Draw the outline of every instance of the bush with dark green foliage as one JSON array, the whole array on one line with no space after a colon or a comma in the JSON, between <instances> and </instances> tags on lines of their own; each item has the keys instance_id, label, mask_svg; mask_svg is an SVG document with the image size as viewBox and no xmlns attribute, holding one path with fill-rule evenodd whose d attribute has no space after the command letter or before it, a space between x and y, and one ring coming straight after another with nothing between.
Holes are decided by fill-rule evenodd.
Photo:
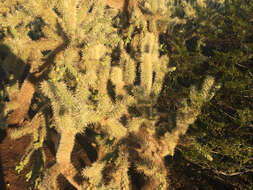
<instances>
[{"instance_id":1,"label":"bush with dark green foliage","mask_svg":"<svg viewBox=\"0 0 253 190\"><path fill-rule=\"evenodd\" d=\"M202 169L211 171L211 178L219 177L226 183L232 184L235 188L244 189L252 189L253 185L252 181L253 163L252 150L253 152L253 1L240 0L238 1L225 1L225 7L219 7L214 4L205 9L197 7L197 20L181 25L174 33L173 37L163 34L160 38L166 49L171 59L172 64L177 67L177 71L167 78L166 94L175 94L169 98L173 104L167 105L176 109L177 104L173 98L180 96L184 96L188 89L189 85L194 81L199 81L203 75L209 74L216 77L218 82L223 85L212 101L203 107L202 111L197 120L190 128L187 135L182 140L181 144L178 148L183 154L186 159L202 168ZM193 31L190 38L182 41L183 37L178 31L187 29ZM184 88L183 92L180 88Z\"/></svg>"}]
</instances>

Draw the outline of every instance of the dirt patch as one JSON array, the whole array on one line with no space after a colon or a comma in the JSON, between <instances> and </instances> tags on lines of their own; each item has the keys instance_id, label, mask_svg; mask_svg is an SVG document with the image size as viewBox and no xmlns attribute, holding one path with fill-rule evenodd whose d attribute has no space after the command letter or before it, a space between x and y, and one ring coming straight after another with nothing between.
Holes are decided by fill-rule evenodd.
<instances>
[{"instance_id":1,"label":"dirt patch","mask_svg":"<svg viewBox=\"0 0 253 190\"><path fill-rule=\"evenodd\" d=\"M1 190L17 190L26 189L28 190L28 183L26 183L25 174L29 171L29 167L28 167L22 171L19 175L15 170L15 168L18 164L22 156L25 152L25 150L31 139L27 136L17 140L12 140L7 135L5 138L5 132L1 130L1 138L2 140L0 146L0 152L1 166L0 170L1 174L0 182Z\"/></svg>"},{"instance_id":2,"label":"dirt patch","mask_svg":"<svg viewBox=\"0 0 253 190\"><path fill-rule=\"evenodd\" d=\"M108 5L113 8L120 9L118 10L122 11L124 6L125 0L108 0L106 1L107 5Z\"/></svg>"}]
</instances>

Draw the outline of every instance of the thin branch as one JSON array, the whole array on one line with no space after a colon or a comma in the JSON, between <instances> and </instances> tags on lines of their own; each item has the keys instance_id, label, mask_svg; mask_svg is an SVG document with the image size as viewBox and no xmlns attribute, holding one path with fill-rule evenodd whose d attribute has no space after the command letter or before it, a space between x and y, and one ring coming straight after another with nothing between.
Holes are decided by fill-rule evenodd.
<instances>
[{"instance_id":1,"label":"thin branch","mask_svg":"<svg viewBox=\"0 0 253 190\"><path fill-rule=\"evenodd\" d=\"M238 63L234 63L237 65L243 68L249 69L249 68L245 66Z\"/></svg>"},{"instance_id":2,"label":"thin branch","mask_svg":"<svg viewBox=\"0 0 253 190\"><path fill-rule=\"evenodd\" d=\"M248 89L250 90L243 90L239 92L242 92L253 91L253 89Z\"/></svg>"},{"instance_id":3,"label":"thin branch","mask_svg":"<svg viewBox=\"0 0 253 190\"><path fill-rule=\"evenodd\" d=\"M220 111L229 117L234 120L238 120L238 119L232 116L225 112L221 109L218 110Z\"/></svg>"},{"instance_id":4,"label":"thin branch","mask_svg":"<svg viewBox=\"0 0 253 190\"><path fill-rule=\"evenodd\" d=\"M214 171L216 174L220 174L226 176L234 176L243 174L251 172L253 172L253 170L248 170L241 172L228 173L216 170Z\"/></svg>"}]
</instances>

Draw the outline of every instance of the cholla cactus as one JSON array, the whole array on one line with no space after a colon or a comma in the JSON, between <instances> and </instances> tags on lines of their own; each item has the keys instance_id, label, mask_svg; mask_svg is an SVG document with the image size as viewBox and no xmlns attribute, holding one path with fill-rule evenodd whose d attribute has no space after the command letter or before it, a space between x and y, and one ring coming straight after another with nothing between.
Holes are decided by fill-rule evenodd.
<instances>
[{"instance_id":1,"label":"cholla cactus","mask_svg":"<svg viewBox=\"0 0 253 190\"><path fill-rule=\"evenodd\" d=\"M102 153L99 154L99 158L91 167L84 169L84 176L90 179L91 186L97 189L131 189L131 184L128 177L123 177L122 173L128 170L130 165L135 165L136 172L144 174L148 178L147 183L143 188L150 186L154 189L167 189L168 185L166 179L166 170L163 161L164 156L168 155L173 155L175 147L180 136L186 133L188 126L193 123L200 112L200 109L204 102L210 100L213 95L210 91L214 85L214 78L208 77L204 82L203 87L200 91L192 90L190 97L190 104L186 104L186 99L181 102L185 102L176 114L176 126L171 132L167 132L160 136L156 133L159 127L155 125L159 118L154 116L157 111L155 105L162 86L153 85L161 78L156 76L153 82L151 78L153 71L158 76L163 75L171 69L161 70L164 64L168 64L158 58L155 40L155 36L147 32L142 45L147 48L142 53L148 58L152 57L152 60L142 59L140 67L141 69L140 75L141 81L140 85L129 84L129 79L133 77L128 74L128 78L123 77L113 81L115 82L115 92L121 92L117 88L122 88L122 80L125 84L125 93L120 93L121 96L114 95L120 99L116 98L114 106L121 102L122 111L118 112L116 117L112 112L104 123L100 123L103 131L103 124L109 129L111 124L111 130L106 130L103 132L108 134L109 139L98 138L97 144L102 147ZM110 179L106 178L98 183L98 173L92 175L92 171L97 170L98 165L104 168L104 176L110 176ZM127 122L124 127L119 121L125 114L128 117ZM121 135L116 135L111 140L110 136L114 133L108 133L111 131L122 130ZM126 155L128 164L120 158L121 153ZM120 74L120 69L124 69L126 62L124 61L121 67L116 67ZM129 57L122 60L128 59L130 64L136 64L132 61L130 61ZM135 98L131 101L122 101L122 100ZM128 108L135 108L133 113ZM110 147L105 145L110 140ZM135 115L134 111L139 113L139 117ZM161 61L159 63L151 61L154 60ZM122 178L118 178L121 174ZM99 175L101 180L101 173ZM169 118L172 120L175 118Z\"/></svg>"},{"instance_id":2,"label":"cholla cactus","mask_svg":"<svg viewBox=\"0 0 253 190\"><path fill-rule=\"evenodd\" d=\"M56 176L61 173L76 187L80 189L87 187L98 189L131 189L131 181L128 175L128 171L131 165L134 165L136 172L144 174L147 178L147 183L157 189L166 189L168 186L166 179L166 170L163 161L164 156L168 154L173 155L174 150L180 136L185 133L189 125L193 123L200 111L201 105L206 101L210 99L209 93L213 86L215 80L211 77L208 77L203 84L203 88L199 91L193 89L190 96L191 104L189 105L185 103L176 115L176 125L172 132L166 132L163 136L158 136L156 123L159 119L155 106L162 87L162 80L165 74L172 70L167 67L168 59L158 57L158 51L157 38L151 33L146 33L141 45L140 72L140 84L136 85L134 80L137 74L137 63L121 48L122 55L118 65L113 66L103 53L97 56L96 60L100 60L104 56L106 61L102 64L97 61L88 60L86 74L76 73L81 80L78 82L74 93L69 90L63 82L43 82L41 88L44 94L50 98L52 104L58 132L62 135L56 157L57 163L51 168L47 172L41 187L47 188L54 183L47 184L49 179L55 179ZM82 187L72 179L77 172L71 163L70 157L74 144L76 134L84 131L87 126L92 123L95 125L97 134L96 142L97 146L98 158L92 165L83 170L83 175L87 180ZM90 90L91 88L98 92L91 102L90 100L91 95ZM114 87L110 92L106 87L110 80ZM91 80L91 73L98 73L97 77ZM126 117L126 123L121 122L122 117ZM153 80L153 73L156 74ZM89 66L91 61L93 65Z\"/></svg>"}]
</instances>

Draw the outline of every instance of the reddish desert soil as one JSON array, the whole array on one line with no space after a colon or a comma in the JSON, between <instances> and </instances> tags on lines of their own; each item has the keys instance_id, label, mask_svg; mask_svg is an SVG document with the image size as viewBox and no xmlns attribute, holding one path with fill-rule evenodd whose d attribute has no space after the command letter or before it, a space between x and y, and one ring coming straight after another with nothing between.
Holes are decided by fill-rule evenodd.
<instances>
[{"instance_id":1,"label":"reddish desert soil","mask_svg":"<svg viewBox=\"0 0 253 190\"><path fill-rule=\"evenodd\" d=\"M29 171L29 167L25 168L19 175L15 170L15 168L24 153L25 149L29 143L30 139L27 137L22 138L15 141L11 140L7 135L4 139L5 133L6 132L2 131L1 130L1 134L0 155L1 162L0 169L0 184L1 190L15 190L28 189L28 185L25 180L25 176L24 174Z\"/></svg>"}]
</instances>

